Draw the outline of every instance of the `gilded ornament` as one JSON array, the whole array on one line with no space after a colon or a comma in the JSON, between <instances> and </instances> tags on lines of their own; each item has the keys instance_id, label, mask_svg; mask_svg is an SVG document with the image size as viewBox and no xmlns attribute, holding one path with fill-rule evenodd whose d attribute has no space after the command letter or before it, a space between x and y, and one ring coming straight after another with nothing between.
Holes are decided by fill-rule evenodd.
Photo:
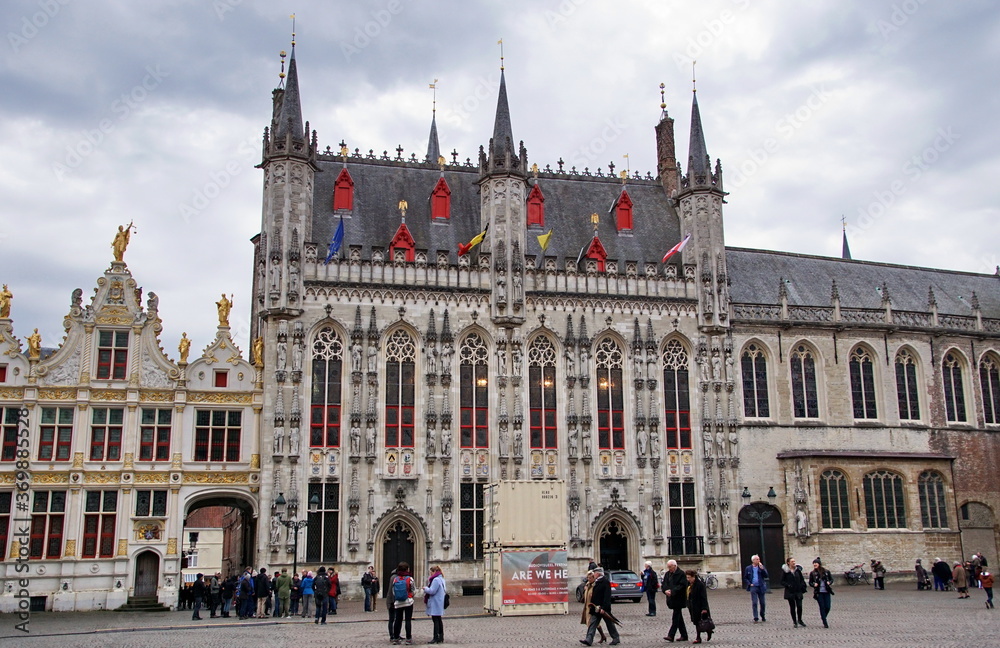
<instances>
[{"instance_id":1,"label":"gilded ornament","mask_svg":"<svg viewBox=\"0 0 1000 648\"><path fill-rule=\"evenodd\" d=\"M33 484L64 484L69 483L69 472L34 472L31 480Z\"/></svg>"},{"instance_id":2,"label":"gilded ornament","mask_svg":"<svg viewBox=\"0 0 1000 648\"><path fill-rule=\"evenodd\" d=\"M182 464L182 453L174 453L172 459L171 468L181 468Z\"/></svg>"},{"instance_id":3,"label":"gilded ornament","mask_svg":"<svg viewBox=\"0 0 1000 648\"><path fill-rule=\"evenodd\" d=\"M123 256L129 243L134 220L126 226L118 226L118 230L111 245L113 249L114 260L117 262L123 262Z\"/></svg>"},{"instance_id":4,"label":"gilded ornament","mask_svg":"<svg viewBox=\"0 0 1000 648\"><path fill-rule=\"evenodd\" d=\"M2 290L0 290L0 318L10 318L11 302L13 295L8 288L8 284L3 284Z\"/></svg>"},{"instance_id":5,"label":"gilded ornament","mask_svg":"<svg viewBox=\"0 0 1000 648\"><path fill-rule=\"evenodd\" d=\"M177 538L168 538L167 542L167 546L166 555L177 555Z\"/></svg>"},{"instance_id":6,"label":"gilded ornament","mask_svg":"<svg viewBox=\"0 0 1000 648\"><path fill-rule=\"evenodd\" d=\"M264 363L264 339L262 335L253 340L252 344L253 360L255 366L262 367Z\"/></svg>"},{"instance_id":7,"label":"gilded ornament","mask_svg":"<svg viewBox=\"0 0 1000 648\"><path fill-rule=\"evenodd\" d=\"M117 554L119 556L126 556L128 548L128 543L127 539L119 539L118 543Z\"/></svg>"},{"instance_id":8,"label":"gilded ornament","mask_svg":"<svg viewBox=\"0 0 1000 648\"><path fill-rule=\"evenodd\" d=\"M74 388L43 388L39 390L39 400L67 400L74 399L76 394Z\"/></svg>"},{"instance_id":9,"label":"gilded ornament","mask_svg":"<svg viewBox=\"0 0 1000 648\"><path fill-rule=\"evenodd\" d=\"M98 390L93 390L91 394L91 399L98 401L125 401L127 395L125 390L102 389Z\"/></svg>"},{"instance_id":10,"label":"gilded ornament","mask_svg":"<svg viewBox=\"0 0 1000 648\"><path fill-rule=\"evenodd\" d=\"M183 479L184 483L205 484L245 484L249 482L249 473L245 472L222 473L218 472L196 473L189 472L184 474Z\"/></svg>"},{"instance_id":11,"label":"gilded ornament","mask_svg":"<svg viewBox=\"0 0 1000 648\"><path fill-rule=\"evenodd\" d=\"M253 401L251 395L247 393L219 393L197 392L191 392L188 397L188 402L193 403L237 404L249 404Z\"/></svg>"},{"instance_id":12,"label":"gilded ornament","mask_svg":"<svg viewBox=\"0 0 1000 648\"><path fill-rule=\"evenodd\" d=\"M12 388L0 388L0 399L7 400L23 400L24 396L24 392L23 388L14 387Z\"/></svg>"},{"instance_id":13,"label":"gilded ornament","mask_svg":"<svg viewBox=\"0 0 1000 648\"><path fill-rule=\"evenodd\" d=\"M260 470L260 454L252 454L250 462L250 469L255 470Z\"/></svg>"},{"instance_id":14,"label":"gilded ornament","mask_svg":"<svg viewBox=\"0 0 1000 648\"><path fill-rule=\"evenodd\" d=\"M64 557L75 557L76 551L76 539L68 539L65 544L64 553Z\"/></svg>"},{"instance_id":15,"label":"gilded ornament","mask_svg":"<svg viewBox=\"0 0 1000 648\"><path fill-rule=\"evenodd\" d=\"M142 390L139 395L140 401L149 402L170 402L173 398L173 393L168 391L160 391Z\"/></svg>"},{"instance_id":16,"label":"gilded ornament","mask_svg":"<svg viewBox=\"0 0 1000 648\"><path fill-rule=\"evenodd\" d=\"M133 469L134 465L134 453L124 453L124 459L123 470L129 470Z\"/></svg>"},{"instance_id":17,"label":"gilded ornament","mask_svg":"<svg viewBox=\"0 0 1000 648\"><path fill-rule=\"evenodd\" d=\"M140 472L135 474L135 478L134 480L136 484L154 484L167 483L169 480L169 473L163 472Z\"/></svg>"},{"instance_id":18,"label":"gilded ornament","mask_svg":"<svg viewBox=\"0 0 1000 648\"><path fill-rule=\"evenodd\" d=\"M75 452L72 467L75 469L82 469L84 460L84 453L80 452Z\"/></svg>"},{"instance_id":19,"label":"gilded ornament","mask_svg":"<svg viewBox=\"0 0 1000 648\"><path fill-rule=\"evenodd\" d=\"M222 327L229 327L229 316L233 305L232 298L232 294L228 300L223 292L220 300L216 303L218 312L219 326Z\"/></svg>"},{"instance_id":20,"label":"gilded ornament","mask_svg":"<svg viewBox=\"0 0 1000 648\"><path fill-rule=\"evenodd\" d=\"M0 484L11 484L15 483L15 473L0 473Z\"/></svg>"},{"instance_id":21,"label":"gilded ornament","mask_svg":"<svg viewBox=\"0 0 1000 648\"><path fill-rule=\"evenodd\" d=\"M11 547L9 557L11 559L15 559L19 556L20 542L17 540L13 540L11 543Z\"/></svg>"},{"instance_id":22,"label":"gilded ornament","mask_svg":"<svg viewBox=\"0 0 1000 648\"><path fill-rule=\"evenodd\" d=\"M41 336L38 331L38 328L35 328L33 334L27 337L28 353L30 359L38 360L40 358L41 348Z\"/></svg>"},{"instance_id":23,"label":"gilded ornament","mask_svg":"<svg viewBox=\"0 0 1000 648\"><path fill-rule=\"evenodd\" d=\"M186 332L182 332L182 337L179 342L178 349L180 356L180 362L187 363L191 344L190 338L187 338Z\"/></svg>"},{"instance_id":24,"label":"gilded ornament","mask_svg":"<svg viewBox=\"0 0 1000 648\"><path fill-rule=\"evenodd\" d=\"M86 472L84 475L84 482L90 484L109 484L118 483L120 480L120 473L94 472Z\"/></svg>"}]
</instances>

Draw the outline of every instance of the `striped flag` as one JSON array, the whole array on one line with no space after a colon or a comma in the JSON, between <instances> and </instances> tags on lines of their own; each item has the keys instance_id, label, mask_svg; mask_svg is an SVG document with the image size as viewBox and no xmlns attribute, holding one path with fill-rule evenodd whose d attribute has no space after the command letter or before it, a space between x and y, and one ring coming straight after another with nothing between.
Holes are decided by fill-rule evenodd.
<instances>
[{"instance_id":1,"label":"striped flag","mask_svg":"<svg viewBox=\"0 0 1000 648\"><path fill-rule=\"evenodd\" d=\"M662 260L664 264L670 257L676 253L681 252L689 241L692 235L689 233L678 243L669 250L665 255Z\"/></svg>"},{"instance_id":2,"label":"striped flag","mask_svg":"<svg viewBox=\"0 0 1000 648\"><path fill-rule=\"evenodd\" d=\"M474 237L466 244L458 243L458 255L463 256L469 253L472 249L483 241L488 231L489 224L488 222L483 231Z\"/></svg>"}]
</instances>

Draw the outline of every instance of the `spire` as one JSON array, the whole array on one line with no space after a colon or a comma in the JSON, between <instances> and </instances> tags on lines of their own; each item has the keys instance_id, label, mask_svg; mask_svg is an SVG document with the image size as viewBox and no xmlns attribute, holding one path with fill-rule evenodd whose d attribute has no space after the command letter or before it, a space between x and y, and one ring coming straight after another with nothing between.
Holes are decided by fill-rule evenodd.
<instances>
[{"instance_id":1,"label":"spire","mask_svg":"<svg viewBox=\"0 0 1000 648\"><path fill-rule=\"evenodd\" d=\"M438 80L436 78L433 83L429 84L430 89L434 91L432 103L432 120L429 137L427 151L425 161L431 164L437 164L440 157L441 158L438 134L436 123L436 84Z\"/></svg>"},{"instance_id":2,"label":"spire","mask_svg":"<svg viewBox=\"0 0 1000 648\"><path fill-rule=\"evenodd\" d=\"M283 139L290 133L294 140L303 141L306 137L303 123L295 57L294 43L293 42L284 90L282 95L280 109L277 115L273 134L275 139Z\"/></svg>"},{"instance_id":3,"label":"spire","mask_svg":"<svg viewBox=\"0 0 1000 648\"><path fill-rule=\"evenodd\" d=\"M688 177L692 184L705 184L710 171L710 161L707 151L696 91L693 95L689 148Z\"/></svg>"},{"instance_id":4,"label":"spire","mask_svg":"<svg viewBox=\"0 0 1000 648\"><path fill-rule=\"evenodd\" d=\"M495 159L503 160L509 149L512 158L517 158L513 149L513 139L504 72L501 69L501 76L492 142L491 153Z\"/></svg>"},{"instance_id":5,"label":"spire","mask_svg":"<svg viewBox=\"0 0 1000 648\"><path fill-rule=\"evenodd\" d=\"M843 226L842 243L842 259L852 259L847 237L846 234L846 220L842 219Z\"/></svg>"}]
</instances>

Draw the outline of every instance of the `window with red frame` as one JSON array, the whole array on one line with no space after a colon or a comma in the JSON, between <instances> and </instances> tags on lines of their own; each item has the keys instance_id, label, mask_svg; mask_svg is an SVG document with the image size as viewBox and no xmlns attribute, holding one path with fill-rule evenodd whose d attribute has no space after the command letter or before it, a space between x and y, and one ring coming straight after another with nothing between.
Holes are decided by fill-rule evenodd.
<instances>
[{"instance_id":1,"label":"window with red frame","mask_svg":"<svg viewBox=\"0 0 1000 648\"><path fill-rule=\"evenodd\" d=\"M401 224L390 244L390 256L393 262L399 261L414 262L414 250L415 242L405 224Z\"/></svg>"},{"instance_id":2,"label":"window with red frame","mask_svg":"<svg viewBox=\"0 0 1000 648\"><path fill-rule=\"evenodd\" d=\"M665 408L666 443L667 449L692 449L690 418L689 374L689 356L681 343L677 340L671 340L665 347L662 357L664 365L663 376L663 384Z\"/></svg>"},{"instance_id":3,"label":"window with red frame","mask_svg":"<svg viewBox=\"0 0 1000 648\"><path fill-rule=\"evenodd\" d=\"M117 501L118 491L110 490L106 491L86 491L82 558L109 558L114 556L115 550L115 535Z\"/></svg>"},{"instance_id":4,"label":"window with red frame","mask_svg":"<svg viewBox=\"0 0 1000 648\"><path fill-rule=\"evenodd\" d=\"M603 245L597 237L595 236L585 256L586 259L596 260L597 272L606 272L606 265L607 253Z\"/></svg>"},{"instance_id":5,"label":"window with red frame","mask_svg":"<svg viewBox=\"0 0 1000 648\"><path fill-rule=\"evenodd\" d=\"M73 425L73 407L43 407L40 419L40 434L38 459L46 461L67 461L71 459L70 455Z\"/></svg>"},{"instance_id":6,"label":"window with red frame","mask_svg":"<svg viewBox=\"0 0 1000 648\"><path fill-rule=\"evenodd\" d=\"M339 335L330 326L320 330L313 345L310 438L310 447L340 447L343 356L344 344Z\"/></svg>"},{"instance_id":7,"label":"window with red frame","mask_svg":"<svg viewBox=\"0 0 1000 648\"><path fill-rule=\"evenodd\" d=\"M333 209L336 211L345 210L349 211L353 209L353 202L354 182L348 170L344 167L340 172L335 182L333 198Z\"/></svg>"},{"instance_id":8,"label":"window with red frame","mask_svg":"<svg viewBox=\"0 0 1000 648\"><path fill-rule=\"evenodd\" d=\"M13 407L4 407L0 409L0 461L15 461L17 454L18 432L19 408ZM0 543L0 552L4 546Z\"/></svg>"},{"instance_id":9,"label":"window with red frame","mask_svg":"<svg viewBox=\"0 0 1000 648\"><path fill-rule=\"evenodd\" d=\"M627 191L623 189L616 204L616 223L618 232L633 230L633 203Z\"/></svg>"},{"instance_id":10,"label":"window with red frame","mask_svg":"<svg viewBox=\"0 0 1000 648\"><path fill-rule=\"evenodd\" d=\"M165 461L170 460L170 446L172 415L172 410L168 408L155 409L149 408L143 408L141 413L140 426L140 438L139 461Z\"/></svg>"},{"instance_id":11,"label":"window with red frame","mask_svg":"<svg viewBox=\"0 0 1000 648\"><path fill-rule=\"evenodd\" d=\"M12 499L13 493L10 491L0 492L0 555L6 555L6 549L8 541L12 508Z\"/></svg>"},{"instance_id":12,"label":"window with red frame","mask_svg":"<svg viewBox=\"0 0 1000 648\"><path fill-rule=\"evenodd\" d=\"M398 329L389 337L386 347L385 447L414 447L415 410L415 346L410 335L404 331Z\"/></svg>"},{"instance_id":13,"label":"window with red frame","mask_svg":"<svg viewBox=\"0 0 1000 648\"><path fill-rule=\"evenodd\" d=\"M527 227L544 227L544 221L545 213L544 204L545 198L539 186L536 183L529 193L527 200Z\"/></svg>"},{"instance_id":14,"label":"window with red frame","mask_svg":"<svg viewBox=\"0 0 1000 648\"><path fill-rule=\"evenodd\" d=\"M460 383L460 445L464 448L489 448L488 424L489 410L488 348L482 338L474 333L465 338L460 349L459 379Z\"/></svg>"},{"instance_id":15,"label":"window with red frame","mask_svg":"<svg viewBox=\"0 0 1000 648\"><path fill-rule=\"evenodd\" d=\"M214 375L214 387L219 388L224 388L228 387L228 377L229 373L228 370L215 370Z\"/></svg>"},{"instance_id":16,"label":"window with red frame","mask_svg":"<svg viewBox=\"0 0 1000 648\"><path fill-rule=\"evenodd\" d=\"M33 493L31 524L29 540L29 559L56 559L61 557L64 518L66 503L66 491L37 491Z\"/></svg>"},{"instance_id":17,"label":"window with red frame","mask_svg":"<svg viewBox=\"0 0 1000 648\"><path fill-rule=\"evenodd\" d=\"M557 449L557 430L556 421L557 393L555 368L557 355L554 345L547 337L540 336L533 341L528 350L528 368L530 447L534 449Z\"/></svg>"},{"instance_id":18,"label":"window with red frame","mask_svg":"<svg viewBox=\"0 0 1000 648\"><path fill-rule=\"evenodd\" d=\"M242 428L241 417L242 412L238 410L196 410L194 461L210 461L214 462L229 461L239 461Z\"/></svg>"},{"instance_id":19,"label":"window with red frame","mask_svg":"<svg viewBox=\"0 0 1000 648\"><path fill-rule=\"evenodd\" d=\"M596 361L597 411L598 440L599 448L603 450L623 450L625 446L624 421L624 397L622 373L623 355L620 346L611 338L604 338L597 346L595 357Z\"/></svg>"},{"instance_id":20,"label":"window with red frame","mask_svg":"<svg viewBox=\"0 0 1000 648\"><path fill-rule=\"evenodd\" d=\"M450 201L451 191L444 177L441 177L436 184L431 196L431 209L432 219L437 220L446 220L450 218Z\"/></svg>"},{"instance_id":21,"label":"window with red frame","mask_svg":"<svg viewBox=\"0 0 1000 648\"><path fill-rule=\"evenodd\" d=\"M124 410L120 408L94 408L92 411L91 440L89 457L90 461L118 461L121 457L121 450Z\"/></svg>"},{"instance_id":22,"label":"window with red frame","mask_svg":"<svg viewBox=\"0 0 1000 648\"><path fill-rule=\"evenodd\" d=\"M7 365L0 365L0 383L6 382L7 380Z\"/></svg>"},{"instance_id":23,"label":"window with red frame","mask_svg":"<svg viewBox=\"0 0 1000 648\"><path fill-rule=\"evenodd\" d=\"M126 379L129 336L129 331L120 331L100 330L98 334L98 356L97 379Z\"/></svg>"}]
</instances>

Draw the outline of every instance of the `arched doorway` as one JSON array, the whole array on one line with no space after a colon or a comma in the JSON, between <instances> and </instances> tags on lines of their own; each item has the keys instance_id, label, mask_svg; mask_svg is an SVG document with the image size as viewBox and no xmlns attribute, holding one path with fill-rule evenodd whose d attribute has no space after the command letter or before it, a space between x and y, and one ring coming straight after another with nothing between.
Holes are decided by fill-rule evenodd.
<instances>
[{"instance_id":1,"label":"arched doorway","mask_svg":"<svg viewBox=\"0 0 1000 648\"><path fill-rule=\"evenodd\" d=\"M256 554L257 520L256 503L240 494L215 491L196 494L185 503L184 527L181 534L182 582L191 583L197 572L210 573L220 572L225 575L240 574L245 566L256 566L258 559Z\"/></svg>"},{"instance_id":2,"label":"arched doorway","mask_svg":"<svg viewBox=\"0 0 1000 648\"><path fill-rule=\"evenodd\" d=\"M971 501L960 506L959 510L962 547L962 556L969 556L976 552L981 552L991 566L998 565L995 526L995 517L993 511L985 504L979 502Z\"/></svg>"},{"instance_id":3,"label":"arched doorway","mask_svg":"<svg viewBox=\"0 0 1000 648\"><path fill-rule=\"evenodd\" d=\"M143 597L156 597L159 583L160 567L160 559L157 553L148 549L138 554L135 559L134 597L138 598Z\"/></svg>"},{"instance_id":4,"label":"arched doorway","mask_svg":"<svg viewBox=\"0 0 1000 648\"><path fill-rule=\"evenodd\" d=\"M628 538L618 519L611 519L599 535L600 544L599 549L599 564L607 570L630 569Z\"/></svg>"},{"instance_id":5,"label":"arched doorway","mask_svg":"<svg viewBox=\"0 0 1000 648\"><path fill-rule=\"evenodd\" d=\"M415 562L415 542L413 529L401 519L397 519L394 523L389 526L382 537L382 557L381 582L383 586L383 596L387 595L392 572L400 562L407 562L411 568L411 574L417 574Z\"/></svg>"},{"instance_id":6,"label":"arched doorway","mask_svg":"<svg viewBox=\"0 0 1000 648\"><path fill-rule=\"evenodd\" d=\"M777 508L765 502L755 502L744 507L740 510L738 518L741 566L749 565L753 554L759 555L769 574L771 587L775 586L780 579L782 565L785 557L784 530L781 513Z\"/></svg>"}]
</instances>

